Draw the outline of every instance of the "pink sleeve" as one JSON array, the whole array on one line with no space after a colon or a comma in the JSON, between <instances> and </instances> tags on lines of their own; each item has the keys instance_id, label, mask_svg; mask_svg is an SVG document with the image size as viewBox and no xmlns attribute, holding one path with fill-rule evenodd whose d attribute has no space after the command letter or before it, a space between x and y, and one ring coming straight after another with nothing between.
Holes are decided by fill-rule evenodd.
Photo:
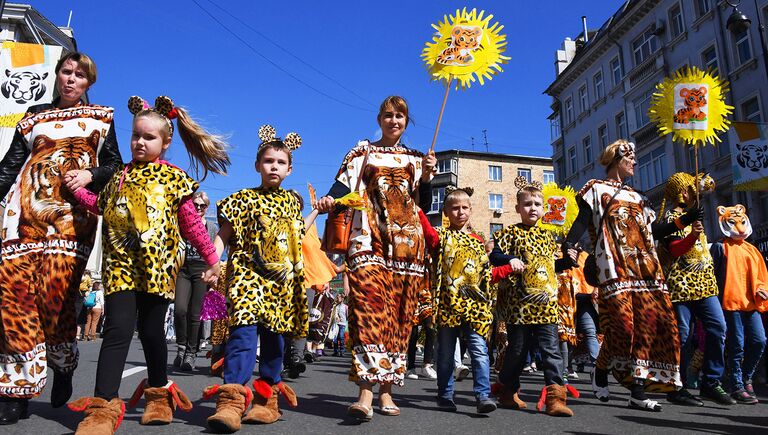
<instances>
[{"instance_id":1,"label":"pink sleeve","mask_svg":"<svg viewBox=\"0 0 768 435\"><path fill-rule=\"evenodd\" d=\"M181 234L200 254L209 266L217 263L219 259L216 253L216 249L211 241L207 230L203 221L199 216L196 211L193 203L189 197L182 199L178 215Z\"/></svg>"},{"instance_id":2,"label":"pink sleeve","mask_svg":"<svg viewBox=\"0 0 768 435\"><path fill-rule=\"evenodd\" d=\"M73 194L76 200L84 207L90 212L94 214L101 214L97 204L98 200L98 195L92 192L85 188L80 188Z\"/></svg>"}]
</instances>

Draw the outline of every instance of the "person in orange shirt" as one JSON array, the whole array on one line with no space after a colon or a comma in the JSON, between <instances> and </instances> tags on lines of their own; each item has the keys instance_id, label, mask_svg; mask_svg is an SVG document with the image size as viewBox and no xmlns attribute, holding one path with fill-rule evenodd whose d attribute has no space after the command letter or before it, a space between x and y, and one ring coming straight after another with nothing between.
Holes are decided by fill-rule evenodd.
<instances>
[{"instance_id":1,"label":"person in orange shirt","mask_svg":"<svg viewBox=\"0 0 768 435\"><path fill-rule=\"evenodd\" d=\"M752 227L743 205L738 204L731 207L717 207L720 228L725 237L711 246L710 251L713 258L716 276L727 327L726 347L729 361L732 391L731 395L737 402L745 404L754 404L758 402L752 386L752 377L766 345L766 336L760 314L768 309L768 271L764 260L757 248L745 240L752 234Z\"/></svg>"}]
</instances>

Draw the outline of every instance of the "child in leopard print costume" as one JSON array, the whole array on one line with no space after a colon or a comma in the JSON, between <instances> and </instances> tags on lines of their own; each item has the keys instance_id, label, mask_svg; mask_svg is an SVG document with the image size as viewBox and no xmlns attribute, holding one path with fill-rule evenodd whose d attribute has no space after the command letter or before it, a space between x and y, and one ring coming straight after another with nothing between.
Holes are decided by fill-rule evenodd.
<instances>
[{"instance_id":1,"label":"child in leopard print costume","mask_svg":"<svg viewBox=\"0 0 768 435\"><path fill-rule=\"evenodd\" d=\"M85 412L86 417L78 426L76 435L114 434L121 421L125 406L118 395L123 370L137 320L147 365L148 378L142 381L131 399L129 406L135 405L143 393L147 403L140 423L146 425L170 424L176 406L188 412L193 405L175 383L167 378L167 347L164 331L165 314L169 305L174 299L176 277L183 261L182 236L195 247L209 266L205 273L211 276L218 275L218 256L202 221L197 214L191 198L199 184L182 170L163 160L162 156L169 147L173 133L173 119L177 119L179 133L194 162L202 163L205 172L225 173L230 161L225 151L226 143L204 131L182 108L174 106L169 97L160 96L152 109L140 97L130 97L129 108L134 115L131 145L132 161L116 173L99 196L83 188L73 192L76 199L91 212L104 215L104 261L105 305L108 312L98 364L94 397L84 397L70 404L71 409Z\"/></svg>"}]
</instances>

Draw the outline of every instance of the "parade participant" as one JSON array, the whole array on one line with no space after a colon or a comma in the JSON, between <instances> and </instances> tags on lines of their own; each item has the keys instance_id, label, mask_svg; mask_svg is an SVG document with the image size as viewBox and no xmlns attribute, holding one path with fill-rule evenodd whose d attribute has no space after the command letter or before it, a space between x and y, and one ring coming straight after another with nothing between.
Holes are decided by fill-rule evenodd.
<instances>
[{"instance_id":1,"label":"parade participant","mask_svg":"<svg viewBox=\"0 0 768 435\"><path fill-rule=\"evenodd\" d=\"M598 316L596 303L597 299L597 289L588 283L584 275L584 265L589 255L586 251L581 251L576 265L570 269L572 281L575 286L577 343L571 358L572 364L581 369L586 364L593 366L599 356L600 342L598 338Z\"/></svg>"},{"instance_id":2,"label":"parade participant","mask_svg":"<svg viewBox=\"0 0 768 435\"><path fill-rule=\"evenodd\" d=\"M661 411L661 404L646 397L645 391L672 392L681 386L679 370L679 337L672 307L654 245L654 238L661 239L701 218L703 211L697 208L686 212L677 223L656 222L656 215L646 197L623 182L634 174L635 154L634 144L622 139L607 146L600 157L600 163L606 168L607 180L589 180L579 193L579 214L567 237L565 247L573 246L589 228L595 247L596 274L592 277L599 282L599 309L605 338L593 374L592 389L601 401L609 401L608 371L612 370L615 377L622 385L631 390L628 406L649 411ZM641 319L635 317L637 313L643 313Z\"/></svg>"},{"instance_id":3,"label":"parade participant","mask_svg":"<svg viewBox=\"0 0 768 435\"><path fill-rule=\"evenodd\" d=\"M321 212L330 212L334 206L334 198L341 198L357 186L367 192L366 211L354 213L347 262L350 287L349 304L349 326L353 357L349 379L359 385L358 400L347 409L350 416L364 420L372 418L373 385L380 384L379 405L384 415L399 415L400 411L392 399L392 384L402 385L406 368L406 350L419 290L425 285L424 240L417 213L416 194L423 201L431 201L430 182L436 161L433 151L426 156L404 146L400 140L409 123L408 106L402 97L390 96L381 104L377 119L383 137L376 142L362 141L347 154L328 195L320 199L313 206Z\"/></svg>"},{"instance_id":4,"label":"parade participant","mask_svg":"<svg viewBox=\"0 0 768 435\"><path fill-rule=\"evenodd\" d=\"M69 52L55 66L57 96L52 103L32 106L18 123L9 149L0 163L0 197L6 200L2 231L2 263L0 267L1 317L0 362L0 424L13 424L26 415L29 399L39 396L47 383L49 366L53 371L53 386L50 397L53 408L65 405L72 393L72 375L78 364L75 305L79 286L93 245L97 218L78 205L64 186L75 188L87 186L97 192L101 189L121 163L113 122L113 108L84 103L83 96L96 81L96 66L91 58L79 52Z\"/></svg>"},{"instance_id":5,"label":"parade participant","mask_svg":"<svg viewBox=\"0 0 768 435\"><path fill-rule=\"evenodd\" d=\"M499 320L507 323L508 346L506 350L498 384L494 385L494 391L501 405L515 409L523 409L528 406L518 396L521 375L530 343L535 339L539 344L546 387L542 391L538 407L540 411L546 405L546 414L554 416L572 416L574 412L566 406L567 391L562 377L563 361L559 348L558 331L557 279L555 273L565 269L571 263L566 259L555 260L556 243L553 234L536 224L543 214L543 202L542 185L538 182L529 183L522 175L514 181L518 189L516 209L521 218L521 222L494 233L494 248L490 255L490 261L495 266L511 265L513 275L500 282L497 305ZM577 254L576 250L570 248L566 253L575 261Z\"/></svg>"},{"instance_id":6,"label":"parade participant","mask_svg":"<svg viewBox=\"0 0 768 435\"><path fill-rule=\"evenodd\" d=\"M104 253L105 308L108 313L96 373L94 396L80 398L69 405L72 410L85 412L86 417L79 423L76 434L114 434L122 419L126 407L118 394L126 359L138 320L138 329L147 365L147 379L142 380L128 405L134 406L143 393L147 403L140 423L146 425L170 424L176 406L188 412L192 405L176 384L167 378L167 347L164 331L165 314L174 297L176 276L183 262L182 236L195 247L209 266L206 273L218 275L218 255L190 198L199 186L186 172L161 159L171 143L174 127L172 119L177 119L178 132L194 162L201 162L205 172L225 173L229 162L223 141L202 129L183 108L174 106L170 98L163 96L157 98L153 109L140 97L129 98L129 109L134 115L131 143L132 160L113 176L103 191L98 195L84 188L75 190L74 196L89 212L103 214L104 235L102 242Z\"/></svg>"},{"instance_id":7,"label":"parade participant","mask_svg":"<svg viewBox=\"0 0 768 435\"><path fill-rule=\"evenodd\" d=\"M758 400L754 392L752 378L766 345L766 336L761 316L768 308L768 271L763 257L755 246L746 241L753 231L745 206L738 204L731 207L721 206L717 208L720 229L724 236L722 240L712 244L710 251L713 258L714 268L727 327L726 345L730 370L729 374L732 391L731 395L739 404L757 404Z\"/></svg>"},{"instance_id":8,"label":"parade participant","mask_svg":"<svg viewBox=\"0 0 768 435\"><path fill-rule=\"evenodd\" d=\"M174 326L176 334L177 354L172 365L184 371L194 371L197 353L199 349L199 339L201 327L200 312L203 299L208 287L202 280L202 274L208 265L197 250L188 242L185 246L185 259L177 277L176 284L174 308ZM205 220L205 214L210 204L210 200L205 192L198 191L193 194L191 199L197 214L207 230L210 239L212 242L218 230L216 224Z\"/></svg>"},{"instance_id":9,"label":"parade participant","mask_svg":"<svg viewBox=\"0 0 768 435\"><path fill-rule=\"evenodd\" d=\"M283 383L281 376L284 352L284 334L289 333L295 336L306 336L308 326L308 311L305 291L301 241L304 235L304 225L298 200L291 192L281 188L282 181L292 172L292 152L302 144L298 134L290 133L283 139L277 137L274 127L266 125L259 129L260 143L255 165L261 179L260 187L241 190L217 202L220 230L214 242L219 256L228 245L229 284L227 288L230 332L225 347L224 384L205 388L204 397L218 395L215 414L207 419L208 426L214 431L231 432L239 430L242 423L273 423L279 418L278 395L282 394L292 407L297 405L296 395L291 388ZM253 382L255 394L246 386L252 375L257 359L257 341L259 345L259 378ZM247 411L252 400L253 408Z\"/></svg>"},{"instance_id":10,"label":"parade participant","mask_svg":"<svg viewBox=\"0 0 768 435\"><path fill-rule=\"evenodd\" d=\"M559 340L559 348L563 361L563 379L565 384L569 384L569 375L575 379L579 377L571 370L571 361L572 351L577 344L576 323L576 295L579 284L578 278L573 274L574 267L563 271L557 274L557 301L559 317L557 328ZM558 259L562 256L562 251L558 250Z\"/></svg>"},{"instance_id":11,"label":"parade participant","mask_svg":"<svg viewBox=\"0 0 768 435\"><path fill-rule=\"evenodd\" d=\"M700 395L723 405L736 404L720 385L725 369L724 356L726 324L721 305L717 297L718 289L712 260L702 222L698 220L693 223L663 239L659 251L659 255L676 316L681 343L680 372L683 389L668 394L668 400L673 403L690 406L703 406L703 402L686 390L686 377L692 353L687 351L693 340L693 319L701 320L706 336L703 372L700 382ZM678 172L669 177L664 189L664 199L660 212L663 222L674 222L682 216L687 209L695 207L697 198L696 189L703 192L705 183L714 189L714 181L707 175L699 174L697 178L688 173Z\"/></svg>"},{"instance_id":12,"label":"parade participant","mask_svg":"<svg viewBox=\"0 0 768 435\"><path fill-rule=\"evenodd\" d=\"M438 387L437 404L440 409L456 412L457 408L454 399L454 354L459 334L464 334L467 339L473 374L473 386L478 414L496 411L496 404L490 397L490 366L485 337L488 332L493 319L491 307L492 303L492 270L481 238L469 230L468 225L472 210L470 200L473 188L457 189L450 185L447 189L442 211L451 223L447 229L441 227L436 230L431 226L425 214L420 210L419 215L427 246L433 254L435 266L431 288L433 292L438 340L437 357L437 373ZM497 270L498 280L512 272L511 267L507 265Z\"/></svg>"}]
</instances>

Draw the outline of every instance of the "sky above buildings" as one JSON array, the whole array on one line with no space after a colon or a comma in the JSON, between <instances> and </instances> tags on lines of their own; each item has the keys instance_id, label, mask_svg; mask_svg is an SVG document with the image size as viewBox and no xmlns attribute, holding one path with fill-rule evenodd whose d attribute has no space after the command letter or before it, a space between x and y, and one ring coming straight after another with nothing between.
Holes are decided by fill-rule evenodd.
<instances>
[{"instance_id":1,"label":"sky above buildings","mask_svg":"<svg viewBox=\"0 0 768 435\"><path fill-rule=\"evenodd\" d=\"M475 84L468 90L450 93L436 149L472 149L485 151L482 129L486 130L489 152L543 156L551 156L549 116L551 99L542 93L554 78L554 55L565 37L574 38L582 29L581 16L586 14L590 29L596 29L620 7L621 1L563 0L458 2L454 1L373 2L365 1L308 1L138 0L111 2L85 0L42 0L29 2L56 25L65 26L70 12L78 48L96 59L99 79L88 94L94 103L116 107L116 130L124 160L129 160L131 116L126 107L128 96L139 95L152 102L157 95L168 95L214 132L229 135L233 164L228 177L210 176L201 185L214 202L241 188L258 186L259 178L253 167L258 142L257 129L265 123L275 126L280 137L293 130L303 137L303 147L294 154L294 170L283 186L298 189L306 198L306 182L311 182L321 195L329 189L344 154L361 138L377 139L378 129L375 118L380 101L390 94L402 95L408 100L414 125L406 132L405 143L424 152L430 145L444 90L436 81L431 83L419 54L433 32L430 25L463 6L484 10L505 26L508 44L505 54L512 58L501 73L483 86ZM166 158L183 168L188 168L187 152L176 135Z\"/></svg>"}]
</instances>

